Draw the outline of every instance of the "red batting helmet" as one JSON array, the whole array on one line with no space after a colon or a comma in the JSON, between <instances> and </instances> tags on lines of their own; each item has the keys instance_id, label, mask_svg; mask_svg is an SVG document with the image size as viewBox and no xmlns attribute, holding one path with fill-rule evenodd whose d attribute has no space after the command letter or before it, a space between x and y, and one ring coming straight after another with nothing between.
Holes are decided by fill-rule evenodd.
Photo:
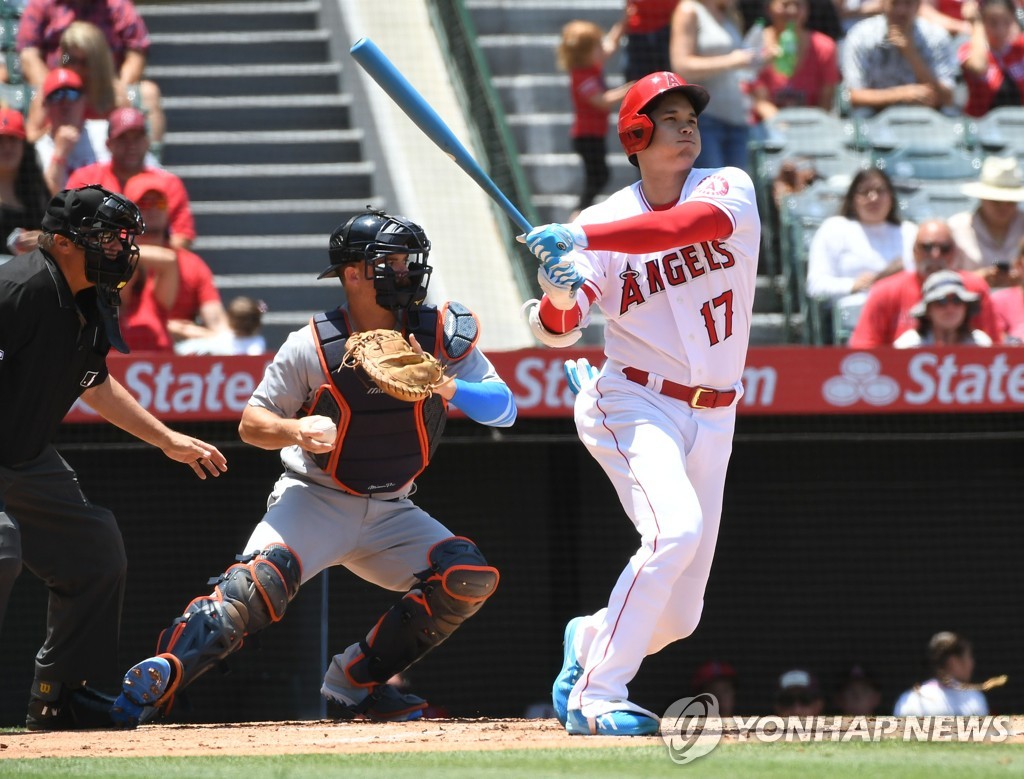
<instances>
[{"instance_id":1,"label":"red batting helmet","mask_svg":"<svg viewBox=\"0 0 1024 779\"><path fill-rule=\"evenodd\" d=\"M621 103L618 122L618 132L620 140L631 162L636 164L634 155L648 146L653 135L654 125L649 116L644 113L654 99L669 92L678 91L682 92L688 97L696 114L700 114L708 104L710 97L706 89L696 84L689 84L674 73L666 71L649 74L638 80L628 91Z\"/></svg>"}]
</instances>

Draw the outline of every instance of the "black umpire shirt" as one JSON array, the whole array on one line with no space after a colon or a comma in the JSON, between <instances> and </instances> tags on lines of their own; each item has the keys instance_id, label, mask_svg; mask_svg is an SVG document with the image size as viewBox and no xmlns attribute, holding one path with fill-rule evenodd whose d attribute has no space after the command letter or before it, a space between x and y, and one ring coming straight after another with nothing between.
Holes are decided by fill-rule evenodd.
<instances>
[{"instance_id":1,"label":"black umpire shirt","mask_svg":"<svg viewBox=\"0 0 1024 779\"><path fill-rule=\"evenodd\" d=\"M0 266L0 465L11 467L37 457L53 438L60 422L83 391L104 381L107 377L106 356L110 346L97 305L95 288L90 287L74 296L55 261L42 250L18 256Z\"/></svg>"}]
</instances>

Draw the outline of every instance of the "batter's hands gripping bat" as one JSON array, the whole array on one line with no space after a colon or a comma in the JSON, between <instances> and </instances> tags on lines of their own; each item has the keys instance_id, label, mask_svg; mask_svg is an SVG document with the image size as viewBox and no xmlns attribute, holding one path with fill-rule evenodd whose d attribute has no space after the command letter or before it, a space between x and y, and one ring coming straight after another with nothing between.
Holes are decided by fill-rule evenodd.
<instances>
[{"instance_id":1,"label":"batter's hands gripping bat","mask_svg":"<svg viewBox=\"0 0 1024 779\"><path fill-rule=\"evenodd\" d=\"M410 118L422 132L474 180L503 210L525 234L533 229L531 224L501 191L493 181L483 170L442 119L375 44L369 38L363 37L351 47L350 53L354 59Z\"/></svg>"}]
</instances>

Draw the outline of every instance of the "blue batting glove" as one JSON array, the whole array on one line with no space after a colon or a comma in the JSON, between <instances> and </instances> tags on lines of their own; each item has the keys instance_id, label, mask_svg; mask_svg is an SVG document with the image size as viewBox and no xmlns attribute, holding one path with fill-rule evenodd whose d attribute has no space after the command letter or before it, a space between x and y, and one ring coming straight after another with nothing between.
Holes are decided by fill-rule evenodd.
<instances>
[{"instance_id":1,"label":"blue batting glove","mask_svg":"<svg viewBox=\"0 0 1024 779\"><path fill-rule=\"evenodd\" d=\"M599 369L592 366L586 358L580 358L576 360L569 359L565 361L563 368L570 388L574 394L577 394L583 389L588 387L595 382L599 374Z\"/></svg>"},{"instance_id":2,"label":"blue batting glove","mask_svg":"<svg viewBox=\"0 0 1024 779\"><path fill-rule=\"evenodd\" d=\"M552 259L542 263L538 279L544 292L553 293L568 293L572 297L583 283L583 278L576 267L575 263L569 258L562 259Z\"/></svg>"},{"instance_id":3,"label":"blue batting glove","mask_svg":"<svg viewBox=\"0 0 1024 779\"><path fill-rule=\"evenodd\" d=\"M525 235L525 242L532 253L543 263L551 261L556 261L575 248L586 248L587 243L585 234L581 228L575 225L557 224L547 224L535 228Z\"/></svg>"}]
</instances>

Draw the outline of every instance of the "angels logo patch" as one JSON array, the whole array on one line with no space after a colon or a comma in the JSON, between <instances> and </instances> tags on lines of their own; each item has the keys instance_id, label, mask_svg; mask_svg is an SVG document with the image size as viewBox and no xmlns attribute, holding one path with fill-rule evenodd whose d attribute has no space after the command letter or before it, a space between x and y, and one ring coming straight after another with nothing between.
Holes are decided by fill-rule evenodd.
<instances>
[{"instance_id":1,"label":"angels logo patch","mask_svg":"<svg viewBox=\"0 0 1024 779\"><path fill-rule=\"evenodd\" d=\"M693 194L696 195L719 197L726 195L729 190L729 186L728 182L723 176L717 175L711 175L702 180L698 185Z\"/></svg>"}]
</instances>

